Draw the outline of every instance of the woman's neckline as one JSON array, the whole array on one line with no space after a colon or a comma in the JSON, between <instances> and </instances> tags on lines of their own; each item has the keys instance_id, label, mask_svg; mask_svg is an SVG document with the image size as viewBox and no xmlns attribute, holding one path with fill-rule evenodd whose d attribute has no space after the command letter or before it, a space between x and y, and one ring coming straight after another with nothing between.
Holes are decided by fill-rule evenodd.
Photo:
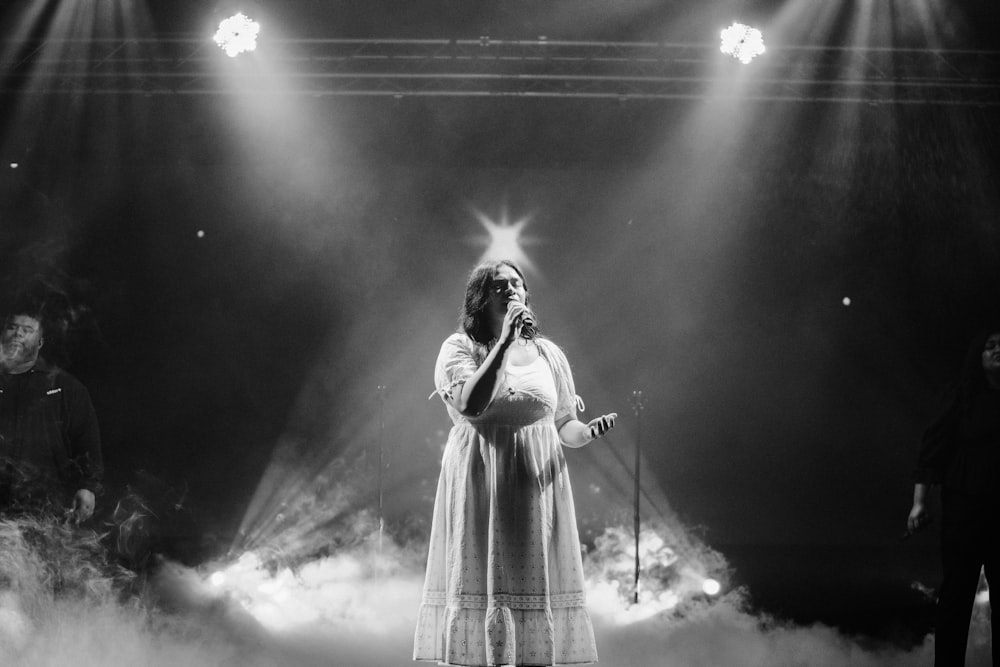
<instances>
[{"instance_id":1,"label":"woman's neckline","mask_svg":"<svg viewBox=\"0 0 1000 667\"><path fill-rule=\"evenodd\" d=\"M535 364L542 359L541 353L537 353L539 354L530 362L526 364L515 364L508 362L507 367L508 369L513 368L526 368L531 366Z\"/></svg>"}]
</instances>

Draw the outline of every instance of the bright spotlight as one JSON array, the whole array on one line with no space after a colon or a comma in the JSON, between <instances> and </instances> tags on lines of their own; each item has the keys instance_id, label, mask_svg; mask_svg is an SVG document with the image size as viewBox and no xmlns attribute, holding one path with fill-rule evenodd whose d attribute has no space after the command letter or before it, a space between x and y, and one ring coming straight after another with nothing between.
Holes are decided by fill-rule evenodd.
<instances>
[{"instance_id":1,"label":"bright spotlight","mask_svg":"<svg viewBox=\"0 0 1000 667\"><path fill-rule=\"evenodd\" d=\"M703 592L710 596L716 595L721 591L721 586L719 582L713 579L707 579L703 582L702 586Z\"/></svg>"},{"instance_id":2,"label":"bright spotlight","mask_svg":"<svg viewBox=\"0 0 1000 667\"><path fill-rule=\"evenodd\" d=\"M721 32L721 51L747 64L755 57L764 53L765 49L761 32L756 29L746 25L735 22Z\"/></svg>"},{"instance_id":3,"label":"bright spotlight","mask_svg":"<svg viewBox=\"0 0 1000 667\"><path fill-rule=\"evenodd\" d=\"M210 576L209 580L212 585L217 587L221 586L225 583L226 579L225 574L221 571L217 571Z\"/></svg>"},{"instance_id":4,"label":"bright spotlight","mask_svg":"<svg viewBox=\"0 0 1000 667\"><path fill-rule=\"evenodd\" d=\"M230 57L235 57L241 53L255 50L257 36L260 30L260 25L243 14L239 13L222 21L213 39L226 53Z\"/></svg>"},{"instance_id":5,"label":"bright spotlight","mask_svg":"<svg viewBox=\"0 0 1000 667\"><path fill-rule=\"evenodd\" d=\"M535 271L534 266L524 251L524 246L532 243L531 239L525 237L523 233L524 228L530 221L530 216L511 222L503 215L500 221L494 221L482 213L476 212L477 218L487 232L487 236L484 240L487 248L479 261L505 259L512 260L524 269Z\"/></svg>"}]
</instances>

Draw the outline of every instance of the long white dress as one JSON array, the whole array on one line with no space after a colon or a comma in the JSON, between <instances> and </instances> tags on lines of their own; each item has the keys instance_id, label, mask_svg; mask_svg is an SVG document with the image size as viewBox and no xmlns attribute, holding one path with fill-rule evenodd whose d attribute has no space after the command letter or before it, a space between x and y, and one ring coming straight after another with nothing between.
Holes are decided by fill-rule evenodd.
<instances>
[{"instance_id":1,"label":"long white dress","mask_svg":"<svg viewBox=\"0 0 1000 667\"><path fill-rule=\"evenodd\" d=\"M550 341L538 339L540 357L527 366L507 366L491 405L477 418L464 418L446 401L453 425L444 451L433 516L424 591L415 634L414 660L436 661L450 665L546 665L596 662L597 656L592 624L586 608L580 544L569 477L555 421L568 415L575 418L577 401L569 366L561 350ZM435 384L443 398L452 395L476 371L487 351L463 333L455 333L444 342L435 368Z\"/></svg>"}]
</instances>

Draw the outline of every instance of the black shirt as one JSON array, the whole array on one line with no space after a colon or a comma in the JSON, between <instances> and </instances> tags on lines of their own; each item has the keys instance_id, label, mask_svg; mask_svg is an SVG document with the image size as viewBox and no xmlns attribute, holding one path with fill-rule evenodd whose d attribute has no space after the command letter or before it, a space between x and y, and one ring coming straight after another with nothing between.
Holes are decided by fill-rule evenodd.
<instances>
[{"instance_id":1,"label":"black shirt","mask_svg":"<svg viewBox=\"0 0 1000 667\"><path fill-rule=\"evenodd\" d=\"M976 389L955 390L946 410L924 433L914 477L916 482L934 483L975 495L985 496L998 494L1000 485L1000 391L984 385Z\"/></svg>"},{"instance_id":2,"label":"black shirt","mask_svg":"<svg viewBox=\"0 0 1000 667\"><path fill-rule=\"evenodd\" d=\"M50 494L54 491L65 497L82 488L98 493L103 470L99 430L96 415L86 388L70 374L39 359L31 370L18 374L0 373L0 491L10 503L10 494L18 495L24 489L46 488Z\"/></svg>"}]
</instances>

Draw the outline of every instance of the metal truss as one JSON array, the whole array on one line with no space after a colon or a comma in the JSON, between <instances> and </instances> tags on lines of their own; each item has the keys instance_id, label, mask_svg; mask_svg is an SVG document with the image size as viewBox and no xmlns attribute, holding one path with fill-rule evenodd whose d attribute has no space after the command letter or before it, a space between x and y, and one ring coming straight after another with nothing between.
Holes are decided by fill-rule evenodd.
<instances>
[{"instance_id":1,"label":"metal truss","mask_svg":"<svg viewBox=\"0 0 1000 667\"><path fill-rule=\"evenodd\" d=\"M228 59L210 40L186 36L135 40L49 40L34 42L0 41L0 94L187 95L216 95L252 92L320 97L349 96L557 97L665 100L718 98L799 102L848 102L878 104L1000 105L1000 51L776 46L746 66L722 54L717 45L703 43L499 41L485 37L469 40L318 39L263 42L254 54Z\"/></svg>"}]
</instances>

